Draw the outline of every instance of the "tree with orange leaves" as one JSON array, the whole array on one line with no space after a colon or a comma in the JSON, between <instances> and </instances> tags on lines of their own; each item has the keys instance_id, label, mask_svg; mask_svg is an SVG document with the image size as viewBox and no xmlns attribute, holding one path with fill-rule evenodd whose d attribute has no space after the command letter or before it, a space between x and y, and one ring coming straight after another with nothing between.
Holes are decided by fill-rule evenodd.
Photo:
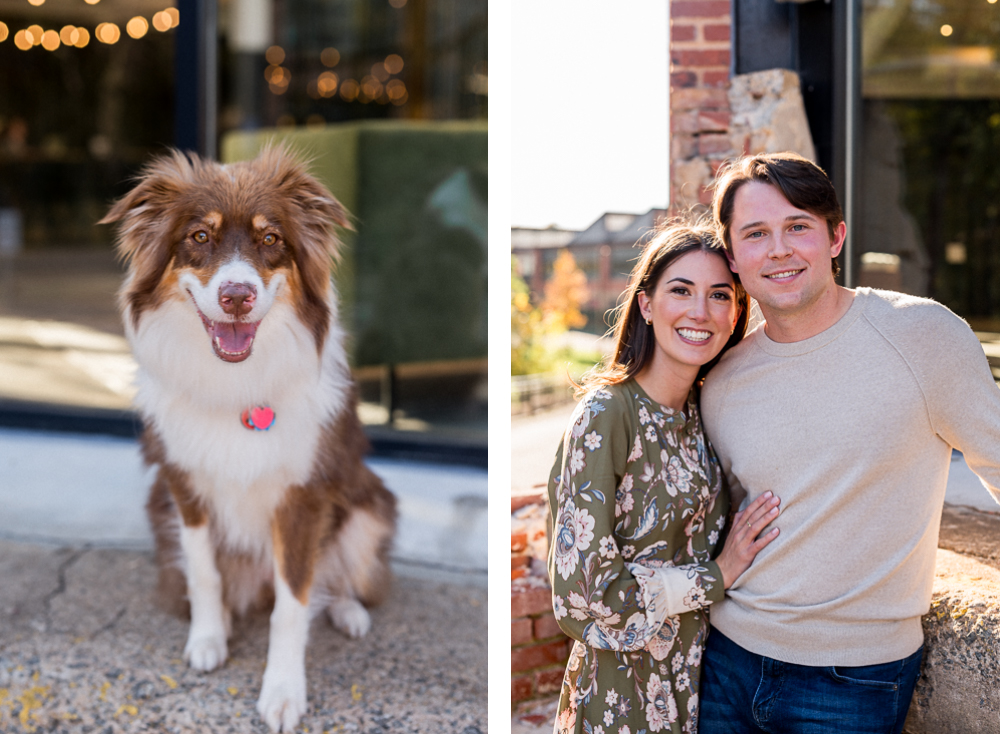
<instances>
[{"instance_id":1,"label":"tree with orange leaves","mask_svg":"<svg viewBox=\"0 0 1000 734\"><path fill-rule=\"evenodd\" d=\"M559 333L574 328L580 328L586 324L587 318L580 310L589 297L586 275L576 264L575 259L568 250L562 249L554 262L552 278L545 285L543 301L540 306L545 323L546 329L549 333Z\"/></svg>"}]
</instances>

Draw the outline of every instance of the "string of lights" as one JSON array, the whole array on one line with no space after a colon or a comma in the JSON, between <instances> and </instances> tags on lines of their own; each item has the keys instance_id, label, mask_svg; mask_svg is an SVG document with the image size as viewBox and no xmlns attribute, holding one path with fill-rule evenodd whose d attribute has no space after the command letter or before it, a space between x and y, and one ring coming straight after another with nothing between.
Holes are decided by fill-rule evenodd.
<instances>
[{"instance_id":1,"label":"string of lights","mask_svg":"<svg viewBox=\"0 0 1000 734\"><path fill-rule=\"evenodd\" d=\"M85 27L67 25L58 31L35 24L20 30L14 34L13 41L16 47L25 52L38 46L48 51L54 51L62 46L84 48L91 42L91 32ZM165 32L179 25L179 11L172 7L156 13L152 19L152 27L161 32ZM104 22L97 25L93 32L93 36L99 42L110 45L117 43L121 37L121 31L116 23ZM150 24L143 16L135 16L126 23L126 34L135 39L143 38L149 30ZM0 21L0 42L6 41L10 32L6 23ZM28 0L35 6L43 4L46 0ZM94 5L98 0L86 1Z\"/></svg>"},{"instance_id":2,"label":"string of lights","mask_svg":"<svg viewBox=\"0 0 1000 734\"><path fill-rule=\"evenodd\" d=\"M307 83L307 93L314 99L331 98L338 94L345 102L374 102L399 106L408 102L408 91L404 82L397 77L404 68L404 61L399 54L390 54L381 62L375 62L369 73L358 80L351 78L342 79L335 71L324 71ZM111 22L102 22L95 27L92 35L86 27L67 25L58 31L34 24L15 33L12 41L19 50L27 51L39 46L48 51L54 51L62 46L84 48L90 43L91 37L104 44L113 45L121 39L122 33L118 25ZM135 16L126 23L125 32L134 40L145 36L151 27L162 33L179 26L179 11L172 7L153 14L151 22L142 16ZM279 96L288 90L291 80L291 71L282 65L287 54L280 46L270 46L264 55L269 64L263 73L270 91ZM330 47L321 51L320 60L324 66L331 69L339 65L341 54L336 48ZM0 42L7 41L10 28L0 20ZM46 0L28 0L34 6L42 5ZM100 0L85 0L90 4L96 4Z\"/></svg>"}]
</instances>

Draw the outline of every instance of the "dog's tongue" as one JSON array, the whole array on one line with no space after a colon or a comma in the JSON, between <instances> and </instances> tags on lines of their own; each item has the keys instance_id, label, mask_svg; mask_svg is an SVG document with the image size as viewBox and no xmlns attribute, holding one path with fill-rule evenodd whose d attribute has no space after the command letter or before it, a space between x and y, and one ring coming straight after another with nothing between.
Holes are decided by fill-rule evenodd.
<instances>
[{"instance_id":1,"label":"dog's tongue","mask_svg":"<svg viewBox=\"0 0 1000 734\"><path fill-rule=\"evenodd\" d=\"M217 344L221 349L230 354L238 354L247 350L253 341L259 322L248 323L240 322L215 322L213 330L213 337L218 340Z\"/></svg>"}]
</instances>

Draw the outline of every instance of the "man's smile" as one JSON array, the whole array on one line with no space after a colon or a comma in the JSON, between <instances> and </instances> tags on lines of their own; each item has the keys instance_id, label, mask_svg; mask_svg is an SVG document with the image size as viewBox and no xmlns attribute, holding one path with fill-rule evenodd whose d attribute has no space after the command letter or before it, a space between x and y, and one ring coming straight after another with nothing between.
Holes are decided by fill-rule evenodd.
<instances>
[{"instance_id":1,"label":"man's smile","mask_svg":"<svg viewBox=\"0 0 1000 734\"><path fill-rule=\"evenodd\" d=\"M805 269L796 269L792 270L786 270L776 273L764 275L765 278L773 280L783 279L792 277L803 271Z\"/></svg>"}]
</instances>

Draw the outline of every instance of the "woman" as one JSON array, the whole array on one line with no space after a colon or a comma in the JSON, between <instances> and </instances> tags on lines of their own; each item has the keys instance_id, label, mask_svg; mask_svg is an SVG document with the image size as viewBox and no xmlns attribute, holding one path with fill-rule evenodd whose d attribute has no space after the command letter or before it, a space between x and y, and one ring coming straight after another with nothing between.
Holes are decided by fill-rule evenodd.
<instances>
[{"instance_id":1,"label":"woman","mask_svg":"<svg viewBox=\"0 0 1000 734\"><path fill-rule=\"evenodd\" d=\"M707 611L778 532L760 532L777 514L778 499L767 494L737 515L723 551L712 561L730 509L717 459L705 439L697 406L697 384L726 349L741 341L747 324L748 296L729 269L723 247L710 227L672 225L661 230L648 244L632 274L615 327L616 348L613 361L584 381L585 397L578 406L557 456L548 493L553 524L549 564L555 614L562 629L575 639L563 683L555 731L599 734L696 731L701 652L708 632Z\"/></svg>"}]
</instances>

